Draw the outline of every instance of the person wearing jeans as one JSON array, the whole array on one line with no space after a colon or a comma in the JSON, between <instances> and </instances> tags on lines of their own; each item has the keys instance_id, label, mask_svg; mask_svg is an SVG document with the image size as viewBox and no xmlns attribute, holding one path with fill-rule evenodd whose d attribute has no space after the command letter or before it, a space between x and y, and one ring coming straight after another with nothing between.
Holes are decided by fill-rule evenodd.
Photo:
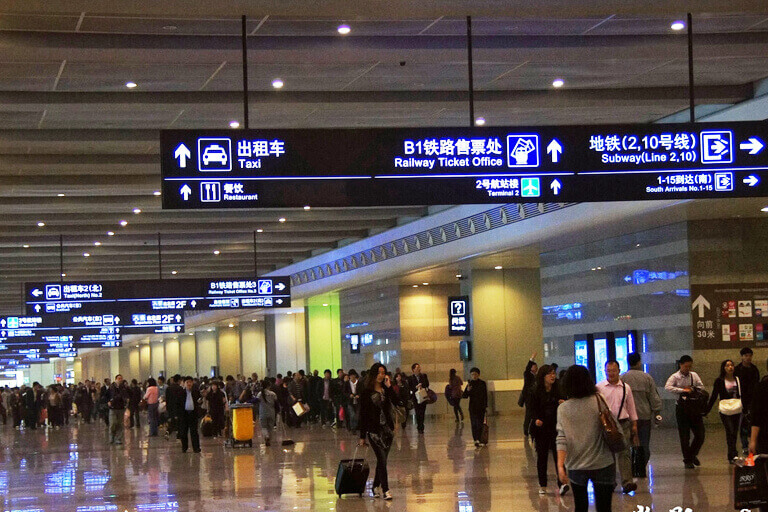
<instances>
[{"instance_id":1,"label":"person wearing jeans","mask_svg":"<svg viewBox=\"0 0 768 512\"><path fill-rule=\"evenodd\" d=\"M155 380L156 379L150 377L147 382L147 389L143 397L147 404L147 408L149 428L149 437L155 437L158 435L158 429L159 417L158 413L159 403L159 389Z\"/></svg>"},{"instance_id":2,"label":"person wearing jeans","mask_svg":"<svg viewBox=\"0 0 768 512\"><path fill-rule=\"evenodd\" d=\"M481 447L481 436L486 415L487 405L487 387L486 382L480 379L480 371L477 367L473 367L470 371L471 379L464 390L463 397L469 398L469 413L473 439L476 447Z\"/></svg>"},{"instance_id":3,"label":"person wearing jeans","mask_svg":"<svg viewBox=\"0 0 768 512\"><path fill-rule=\"evenodd\" d=\"M705 431L703 420L701 413L692 413L684 407L683 401L689 397L694 390L700 390L704 388L703 382L696 372L691 371L693 360L689 355L683 355L679 361L679 371L671 375L668 379L665 386L666 390L679 396L676 406L676 417L684 465L688 470L700 465L697 455L704 443ZM693 440L690 439L693 432Z\"/></svg>"},{"instance_id":4,"label":"person wearing jeans","mask_svg":"<svg viewBox=\"0 0 768 512\"><path fill-rule=\"evenodd\" d=\"M417 363L412 364L412 370L413 374L408 378L408 382L413 401L418 433L423 435L424 431L424 422L427 403L425 402L419 403L416 394L420 389L429 389L429 380L427 374L421 372L421 366Z\"/></svg>"},{"instance_id":5,"label":"person wearing jeans","mask_svg":"<svg viewBox=\"0 0 768 512\"><path fill-rule=\"evenodd\" d=\"M707 406L705 414L709 414L716 400L741 399L742 397L740 379L734 375L735 367L734 363L729 359L725 359L721 364L720 376L715 381L713 387L713 391ZM736 445L742 419L742 413L732 414L728 415L721 413L719 415L725 429L727 449L727 459L732 465L738 457Z\"/></svg>"},{"instance_id":6,"label":"person wearing jeans","mask_svg":"<svg viewBox=\"0 0 768 512\"><path fill-rule=\"evenodd\" d=\"M565 400L559 390L555 369L549 365L542 365L538 371L536 378L536 384L530 393L529 402L532 412L532 420L530 432L534 439L537 458L537 469L539 484L539 495L545 495L547 491L548 479L547 473L548 459L551 453L556 466L557 462L556 437L557 408ZM558 488L560 495L564 495L570 487L561 483L558 478Z\"/></svg>"},{"instance_id":7,"label":"person wearing jeans","mask_svg":"<svg viewBox=\"0 0 768 512\"><path fill-rule=\"evenodd\" d=\"M573 491L575 508L573 512L587 512L589 507L588 490L588 482L593 481L596 512L611 512L612 499L615 482L615 466L613 454L603 438L603 430L599 415L600 410L598 392L592 380L589 370L585 366L574 365L567 370L563 379L564 392L570 398L560 405L557 412L556 439L558 476L562 484L569 485Z\"/></svg>"},{"instance_id":8,"label":"person wearing jeans","mask_svg":"<svg viewBox=\"0 0 768 512\"><path fill-rule=\"evenodd\" d=\"M621 376L621 380L631 387L638 419L637 424L638 436L643 458L642 467L646 466L650 458L650 442L652 427L654 421L658 424L661 420L662 401L653 377L643 371L641 356L637 353L630 353L628 359L630 369Z\"/></svg>"}]
</instances>

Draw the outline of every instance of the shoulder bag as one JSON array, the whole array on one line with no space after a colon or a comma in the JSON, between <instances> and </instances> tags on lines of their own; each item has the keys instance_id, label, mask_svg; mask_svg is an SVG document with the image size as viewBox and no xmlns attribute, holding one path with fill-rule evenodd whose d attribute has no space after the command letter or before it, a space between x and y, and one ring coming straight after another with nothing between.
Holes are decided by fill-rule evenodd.
<instances>
[{"instance_id":1,"label":"shoulder bag","mask_svg":"<svg viewBox=\"0 0 768 512\"><path fill-rule=\"evenodd\" d=\"M736 377L737 389L738 394L738 398L734 398L722 400L720 400L719 405L719 412L724 415L729 416L737 415L742 413L743 407L741 398L740 381L738 377Z\"/></svg>"},{"instance_id":2,"label":"shoulder bag","mask_svg":"<svg viewBox=\"0 0 768 512\"><path fill-rule=\"evenodd\" d=\"M706 410L709 397L709 395L705 390L694 387L694 382L691 374L690 376L692 392L682 395L679 402L688 417L695 417L703 415Z\"/></svg>"},{"instance_id":3,"label":"shoulder bag","mask_svg":"<svg viewBox=\"0 0 768 512\"><path fill-rule=\"evenodd\" d=\"M602 395L599 392L595 394L598 405L598 414L602 432L602 436L611 453L619 453L625 450L626 448L623 432L618 422L611 412Z\"/></svg>"}]
</instances>

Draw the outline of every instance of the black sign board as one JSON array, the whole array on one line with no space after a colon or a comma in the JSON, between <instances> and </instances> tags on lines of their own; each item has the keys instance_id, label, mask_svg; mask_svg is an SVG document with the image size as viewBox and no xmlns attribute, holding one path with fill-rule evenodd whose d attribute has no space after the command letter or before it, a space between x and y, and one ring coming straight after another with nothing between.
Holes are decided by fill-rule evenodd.
<instances>
[{"instance_id":1,"label":"black sign board","mask_svg":"<svg viewBox=\"0 0 768 512\"><path fill-rule=\"evenodd\" d=\"M738 349L745 346L768 347L768 283L733 283L735 284L691 285L691 313L694 344L694 349Z\"/></svg>"},{"instance_id":2,"label":"black sign board","mask_svg":"<svg viewBox=\"0 0 768 512\"><path fill-rule=\"evenodd\" d=\"M464 336L469 335L470 329L469 300L469 296L448 297L448 314L449 336Z\"/></svg>"},{"instance_id":3,"label":"black sign board","mask_svg":"<svg viewBox=\"0 0 768 512\"><path fill-rule=\"evenodd\" d=\"M768 173L768 126L762 122L722 123L460 128L199 130L161 132L161 163L163 182L163 209L297 207L306 205L334 207L427 204L465 204L521 202L566 202L766 196Z\"/></svg>"},{"instance_id":4,"label":"black sign board","mask_svg":"<svg viewBox=\"0 0 768 512\"><path fill-rule=\"evenodd\" d=\"M361 342L359 333L352 333L348 335L350 343L350 352L353 354L360 354L360 348Z\"/></svg>"},{"instance_id":5,"label":"black sign board","mask_svg":"<svg viewBox=\"0 0 768 512\"><path fill-rule=\"evenodd\" d=\"M84 348L117 347L121 346L121 329L119 323L115 323L115 319L106 315L78 318L57 314L44 316L40 315L23 317L0 317L0 353L4 350L15 351L22 349L35 349L43 353L68 352L73 349Z\"/></svg>"}]
</instances>

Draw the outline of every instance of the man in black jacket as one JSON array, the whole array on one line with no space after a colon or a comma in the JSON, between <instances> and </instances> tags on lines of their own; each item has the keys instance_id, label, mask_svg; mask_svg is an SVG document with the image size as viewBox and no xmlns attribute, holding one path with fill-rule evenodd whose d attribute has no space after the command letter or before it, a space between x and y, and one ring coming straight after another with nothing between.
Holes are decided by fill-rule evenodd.
<instances>
[{"instance_id":1,"label":"man in black jacket","mask_svg":"<svg viewBox=\"0 0 768 512\"><path fill-rule=\"evenodd\" d=\"M429 380L427 374L421 372L420 366L417 362L412 365L412 375L408 377L409 386L415 406L414 408L417 424L417 429L419 434L424 434L424 420L427 402L418 403L417 394L420 389L429 389Z\"/></svg>"},{"instance_id":2,"label":"man in black jacket","mask_svg":"<svg viewBox=\"0 0 768 512\"><path fill-rule=\"evenodd\" d=\"M487 386L485 382L479 378L480 372L479 368L473 367L470 371L471 379L467 385L463 394L463 398L469 398L469 412L473 439L476 447L486 446L486 444L480 442L486 413L488 399L487 396Z\"/></svg>"},{"instance_id":3,"label":"man in black jacket","mask_svg":"<svg viewBox=\"0 0 768 512\"><path fill-rule=\"evenodd\" d=\"M34 382L32 387L22 387L22 398L25 412L24 419L25 427L31 429L36 429L38 420L39 410L37 406L36 395L37 390L40 386L39 382Z\"/></svg>"},{"instance_id":4,"label":"man in black jacket","mask_svg":"<svg viewBox=\"0 0 768 512\"><path fill-rule=\"evenodd\" d=\"M122 445L124 441L124 418L125 408L127 407L129 398L129 392L121 374L117 374L113 382L108 389L108 400L107 405L109 409L110 444Z\"/></svg>"},{"instance_id":5,"label":"man in black jacket","mask_svg":"<svg viewBox=\"0 0 768 512\"><path fill-rule=\"evenodd\" d=\"M740 352L742 361L736 367L734 371L734 376L738 378L740 383L742 404L743 409L740 430L742 447L745 454L748 450L751 427L751 407L754 395L760 380L760 372L756 365L752 364L753 353L752 349L748 347L743 347Z\"/></svg>"},{"instance_id":6,"label":"man in black jacket","mask_svg":"<svg viewBox=\"0 0 768 512\"><path fill-rule=\"evenodd\" d=\"M181 392L177 396L175 408L177 414L179 429L179 434L182 445L182 452L186 453L188 449L189 438L191 438L193 451L198 454L201 450L200 447L198 427L198 419L199 401L201 397L199 389L194 386L194 380L190 375L185 378L185 385Z\"/></svg>"}]
</instances>

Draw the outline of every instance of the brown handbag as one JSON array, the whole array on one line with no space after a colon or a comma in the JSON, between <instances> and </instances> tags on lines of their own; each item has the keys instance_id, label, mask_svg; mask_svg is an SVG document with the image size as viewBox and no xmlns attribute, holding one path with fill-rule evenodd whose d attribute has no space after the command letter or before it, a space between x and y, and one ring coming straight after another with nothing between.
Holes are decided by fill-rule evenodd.
<instances>
[{"instance_id":1,"label":"brown handbag","mask_svg":"<svg viewBox=\"0 0 768 512\"><path fill-rule=\"evenodd\" d=\"M596 397L598 405L599 416L602 432L602 436L605 442L612 453L618 453L624 451L626 447L623 431L617 420L613 415L604 399L600 393L596 393Z\"/></svg>"}]
</instances>

